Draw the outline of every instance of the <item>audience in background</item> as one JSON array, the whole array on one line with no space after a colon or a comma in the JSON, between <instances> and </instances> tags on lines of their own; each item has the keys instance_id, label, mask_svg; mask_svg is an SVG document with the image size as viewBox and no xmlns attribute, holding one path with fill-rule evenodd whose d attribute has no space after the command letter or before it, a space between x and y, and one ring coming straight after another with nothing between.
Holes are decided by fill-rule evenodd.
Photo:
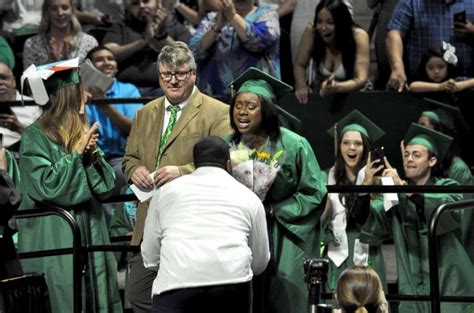
<instances>
[{"instance_id":1,"label":"audience in background","mask_svg":"<svg viewBox=\"0 0 474 313\"><path fill-rule=\"evenodd\" d=\"M29 0L3 0L0 4L0 12L2 16L0 18L0 24L3 20L3 25L0 25L0 30L24 33L37 32L41 19L41 14L42 0L37 1Z\"/></svg>"},{"instance_id":2,"label":"audience in background","mask_svg":"<svg viewBox=\"0 0 474 313\"><path fill-rule=\"evenodd\" d=\"M342 313L348 313L352 312L357 313L389 313L388 304L385 297L380 279L376 271L370 268L357 266L348 268L342 272L338 279L334 297L340 309L342 309Z\"/></svg>"},{"instance_id":3,"label":"audience in background","mask_svg":"<svg viewBox=\"0 0 474 313\"><path fill-rule=\"evenodd\" d=\"M56 61L69 59L78 57L80 62L84 60L89 50L98 45L97 40L93 37L81 31L81 27L75 13L75 9L72 4L72 0L44 0L42 8L42 18L38 34L26 40L23 51L23 69L28 68L31 64L40 65Z\"/></svg>"},{"instance_id":4,"label":"audience in background","mask_svg":"<svg viewBox=\"0 0 474 313\"><path fill-rule=\"evenodd\" d=\"M457 66L459 62L458 58L455 53L455 48L451 45L449 43L443 42L440 47L429 49L423 54L417 71L414 78L414 81L410 83L409 88L410 92L441 92L454 93L462 91L462 90L474 87L474 79L460 80L462 81L457 80L458 68Z\"/></svg>"},{"instance_id":5,"label":"audience in background","mask_svg":"<svg viewBox=\"0 0 474 313\"><path fill-rule=\"evenodd\" d=\"M452 43L456 49L456 53L459 59L458 69L461 76L474 77L473 61L473 43L471 39L474 35L474 29L470 21L474 21L474 1L442 1L420 0L400 0L393 13L391 22L389 23L386 41L386 49L391 68L391 72L388 85L392 89L399 91L403 90L407 81L413 79L422 56L428 47L439 47L443 41ZM464 11L466 16L466 22L454 22L454 14Z\"/></svg>"},{"instance_id":6,"label":"audience in background","mask_svg":"<svg viewBox=\"0 0 474 313\"><path fill-rule=\"evenodd\" d=\"M294 9L290 33L291 49L292 61L294 65L297 53L297 49L303 34L308 24L309 23L314 20L314 14L316 7L319 3L319 0L298 0ZM352 0L343 0L346 5L351 13L353 13L352 4Z\"/></svg>"},{"instance_id":7,"label":"audience in background","mask_svg":"<svg viewBox=\"0 0 474 313\"><path fill-rule=\"evenodd\" d=\"M280 79L280 59L279 52L280 30L277 12L267 6L256 6L254 0L237 1L233 0L223 0L219 5L219 11L208 13L199 26L195 34L190 41L190 47L193 51L199 66L199 73L197 86L205 93L217 96L229 96L230 92L228 86L233 79L250 67L256 67Z\"/></svg>"},{"instance_id":8,"label":"audience in background","mask_svg":"<svg viewBox=\"0 0 474 313\"><path fill-rule=\"evenodd\" d=\"M117 76L119 80L132 83L139 87L142 96L156 96L162 94L158 90L159 84L158 77L156 73L156 60L158 55L163 47L168 44L172 44L175 40L186 42L190 39L190 31L181 23L177 19L174 11L168 11L162 4L162 0L125 0L125 19L121 22L113 25L102 41L104 45L112 50L119 65L120 71Z\"/></svg>"},{"instance_id":9,"label":"audience in background","mask_svg":"<svg viewBox=\"0 0 474 313\"><path fill-rule=\"evenodd\" d=\"M380 90L386 90L391 70L386 50L386 46L385 42L387 34L387 27L392 17L392 14L399 0L367 0L367 6L375 11L372 22L376 24L374 43L375 53L377 66L376 69L376 76L374 86L375 89Z\"/></svg>"},{"instance_id":10,"label":"audience in background","mask_svg":"<svg viewBox=\"0 0 474 313\"><path fill-rule=\"evenodd\" d=\"M18 152L19 150L21 135L26 128L40 117L42 111L40 107L36 105L28 106L9 106L0 103L0 133L3 137L3 146L7 148L11 151ZM3 63L3 57L0 57L0 101L22 101L22 96L16 89L16 80L10 67L5 63ZM28 96L23 96L23 100L32 100Z\"/></svg>"},{"instance_id":11,"label":"audience in background","mask_svg":"<svg viewBox=\"0 0 474 313\"><path fill-rule=\"evenodd\" d=\"M313 24L308 25L300 42L294 68L296 90L295 95L300 103L307 103L309 95L315 90L323 97L334 93L356 91L361 89L367 84L369 68L369 42L367 33L361 28L354 24L347 6L340 0L323 0L317 5ZM314 82L307 82L306 77L306 70L312 58L316 78Z\"/></svg>"}]
</instances>

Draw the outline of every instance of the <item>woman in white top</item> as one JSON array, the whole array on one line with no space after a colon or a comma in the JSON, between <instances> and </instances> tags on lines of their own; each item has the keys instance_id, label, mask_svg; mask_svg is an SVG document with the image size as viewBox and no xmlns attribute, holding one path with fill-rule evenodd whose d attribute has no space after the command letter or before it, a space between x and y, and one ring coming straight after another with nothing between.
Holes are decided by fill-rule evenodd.
<instances>
[{"instance_id":1,"label":"woman in white top","mask_svg":"<svg viewBox=\"0 0 474 313\"><path fill-rule=\"evenodd\" d=\"M369 69L369 39L367 34L364 30L353 23L352 17L346 5L340 0L322 0L316 8L314 22L308 25L303 35L299 45L294 68L296 90L295 95L301 103L307 103L309 94L313 92L306 79L306 70L312 58L317 72L317 79L312 86L324 97L333 93L357 91L364 87L367 81Z\"/></svg>"}]
</instances>

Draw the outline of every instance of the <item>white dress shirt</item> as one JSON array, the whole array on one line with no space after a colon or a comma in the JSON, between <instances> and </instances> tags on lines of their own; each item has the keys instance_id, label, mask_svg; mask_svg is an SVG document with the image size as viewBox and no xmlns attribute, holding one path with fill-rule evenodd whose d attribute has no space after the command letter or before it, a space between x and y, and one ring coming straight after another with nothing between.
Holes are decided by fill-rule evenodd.
<instances>
[{"instance_id":1,"label":"white dress shirt","mask_svg":"<svg viewBox=\"0 0 474 313\"><path fill-rule=\"evenodd\" d=\"M162 136L164 134L168 125L171 113L169 109L170 105L171 107L172 105L167 98L166 96L165 98L165 103L164 101L165 107L164 116L162 132ZM183 111L185 107L188 103L190 99L197 89L197 88L195 85L190 96L184 101L178 104L177 104L180 108L180 109L177 113L176 118L176 122L177 122Z\"/></svg>"},{"instance_id":2,"label":"white dress shirt","mask_svg":"<svg viewBox=\"0 0 474 313\"><path fill-rule=\"evenodd\" d=\"M251 280L253 276L262 273L266 267L270 256L264 208L258 197L221 168L215 167L198 167L194 173L182 176L163 186L155 192L149 207L146 220L141 251L145 268L159 269L153 284L152 294L157 295L166 291L175 289L216 285L243 283Z\"/></svg>"}]
</instances>

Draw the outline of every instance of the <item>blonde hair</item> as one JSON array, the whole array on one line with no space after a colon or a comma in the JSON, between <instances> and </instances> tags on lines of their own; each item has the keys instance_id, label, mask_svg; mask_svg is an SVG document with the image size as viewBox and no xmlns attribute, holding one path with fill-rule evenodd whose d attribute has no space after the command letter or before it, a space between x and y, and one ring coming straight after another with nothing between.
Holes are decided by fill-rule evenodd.
<instances>
[{"instance_id":1,"label":"blonde hair","mask_svg":"<svg viewBox=\"0 0 474 313\"><path fill-rule=\"evenodd\" d=\"M48 34L51 29L51 23L48 11L50 4L50 0L44 0L42 7L42 11L41 20L39 27L39 32L44 34ZM81 26L76 14L75 8L71 0L69 0L70 5L72 10L71 21L71 45L74 49L76 46L75 36L81 31Z\"/></svg>"},{"instance_id":2,"label":"blonde hair","mask_svg":"<svg viewBox=\"0 0 474 313\"><path fill-rule=\"evenodd\" d=\"M78 145L87 126L87 121L85 115L79 113L83 99L82 86L79 84L64 87L49 95L51 99L44 109L40 121L40 126L44 131L48 138L65 148L69 155Z\"/></svg>"},{"instance_id":3,"label":"blonde hair","mask_svg":"<svg viewBox=\"0 0 474 313\"><path fill-rule=\"evenodd\" d=\"M383 292L382 284L378 275L373 269L359 266L355 266L345 270L339 277L336 286L335 297L338 304L344 312L366 313L370 312L381 313L387 312L386 301Z\"/></svg>"}]
</instances>

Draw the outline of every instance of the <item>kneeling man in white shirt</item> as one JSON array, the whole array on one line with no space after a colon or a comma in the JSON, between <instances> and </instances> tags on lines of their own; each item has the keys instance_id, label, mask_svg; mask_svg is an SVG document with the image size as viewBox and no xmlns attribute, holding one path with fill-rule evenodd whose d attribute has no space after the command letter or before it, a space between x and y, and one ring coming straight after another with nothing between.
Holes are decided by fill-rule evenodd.
<instances>
[{"instance_id":1,"label":"kneeling man in white shirt","mask_svg":"<svg viewBox=\"0 0 474 313\"><path fill-rule=\"evenodd\" d=\"M158 189L152 198L147 215L141 251L145 267L158 270L157 276L153 283L153 312L184 313L188 312L227 313L243 313L250 312L251 304L251 281L253 276L262 273L266 267L270 256L264 208L258 197L246 187L238 182L229 174L231 168L228 143L218 137L210 136L194 145L193 154L196 170L192 173L180 177Z\"/></svg>"}]
</instances>

